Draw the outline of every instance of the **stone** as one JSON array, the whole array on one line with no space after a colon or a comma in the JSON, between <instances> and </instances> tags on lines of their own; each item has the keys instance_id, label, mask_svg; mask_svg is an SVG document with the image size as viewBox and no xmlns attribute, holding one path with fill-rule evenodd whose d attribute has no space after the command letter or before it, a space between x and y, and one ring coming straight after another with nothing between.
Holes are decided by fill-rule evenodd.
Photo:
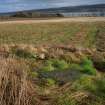
<instances>
[{"instance_id":1,"label":"stone","mask_svg":"<svg viewBox=\"0 0 105 105\"><path fill-rule=\"evenodd\" d=\"M39 54L38 58L39 56L39 59L44 60L46 57L44 53L40 53L42 54Z\"/></svg>"}]
</instances>

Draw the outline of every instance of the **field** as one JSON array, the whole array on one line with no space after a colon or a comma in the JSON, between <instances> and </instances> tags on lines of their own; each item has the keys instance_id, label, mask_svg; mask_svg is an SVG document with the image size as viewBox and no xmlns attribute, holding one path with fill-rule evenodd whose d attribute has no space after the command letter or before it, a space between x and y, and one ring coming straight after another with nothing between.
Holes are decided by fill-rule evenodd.
<instances>
[{"instance_id":1,"label":"field","mask_svg":"<svg viewBox=\"0 0 105 105\"><path fill-rule=\"evenodd\" d=\"M60 21L62 20L47 22L51 20L36 22L39 20L33 22L27 21L29 22L23 21L14 21L0 22L0 69L1 67L0 74L0 105L105 105L105 22L103 17L103 20L96 21L96 18L93 22L90 17L88 21L69 21Z\"/></svg>"},{"instance_id":2,"label":"field","mask_svg":"<svg viewBox=\"0 0 105 105\"><path fill-rule=\"evenodd\" d=\"M68 22L62 22L58 23L39 23L23 24L25 23L19 24L1 24L0 27L0 43L3 44L1 43L9 44L13 43L18 44L51 44L73 44L82 45L83 42L84 44L84 46L90 46L94 45L95 39L98 31L103 29L105 27L105 23L103 22L72 22L66 23Z\"/></svg>"}]
</instances>

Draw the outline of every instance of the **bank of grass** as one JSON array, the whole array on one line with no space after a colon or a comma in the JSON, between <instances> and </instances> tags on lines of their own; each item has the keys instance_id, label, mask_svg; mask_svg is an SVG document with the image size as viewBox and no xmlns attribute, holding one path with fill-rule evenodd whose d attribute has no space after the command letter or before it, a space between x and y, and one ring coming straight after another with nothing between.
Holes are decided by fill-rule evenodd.
<instances>
[{"instance_id":1,"label":"bank of grass","mask_svg":"<svg viewBox=\"0 0 105 105\"><path fill-rule=\"evenodd\" d=\"M13 43L18 44L67 44L76 42L74 43L78 45L83 45L84 42L84 46L90 46L88 47L94 46L96 36L97 32L101 25L101 27L104 27L105 25L103 21L103 23L101 22L83 23L77 22L71 23L64 22L60 23L40 23L34 24L36 23L26 24L0 24L0 44L4 44L5 43L9 44Z\"/></svg>"},{"instance_id":2,"label":"bank of grass","mask_svg":"<svg viewBox=\"0 0 105 105\"><path fill-rule=\"evenodd\" d=\"M37 103L37 98L35 96L35 84L34 86L28 78L28 72L27 72L29 68L28 67L24 62L23 60L18 60L9 58L7 59L0 59L0 88L1 86L0 91L0 105L36 105L33 103Z\"/></svg>"}]
</instances>

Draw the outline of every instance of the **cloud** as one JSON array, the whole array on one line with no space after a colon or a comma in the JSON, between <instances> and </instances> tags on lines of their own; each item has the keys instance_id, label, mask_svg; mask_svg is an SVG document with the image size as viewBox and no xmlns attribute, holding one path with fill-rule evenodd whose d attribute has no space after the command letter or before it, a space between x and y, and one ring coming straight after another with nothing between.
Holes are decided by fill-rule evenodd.
<instances>
[{"instance_id":1,"label":"cloud","mask_svg":"<svg viewBox=\"0 0 105 105\"><path fill-rule=\"evenodd\" d=\"M86 0L88 1L84 0L0 0L0 12L4 12L15 11L23 10L32 9L39 9L44 8L57 7L68 6L79 5L90 4L105 3L105 0Z\"/></svg>"},{"instance_id":2,"label":"cloud","mask_svg":"<svg viewBox=\"0 0 105 105\"><path fill-rule=\"evenodd\" d=\"M10 3L19 2L19 0L0 0L0 3Z\"/></svg>"}]
</instances>

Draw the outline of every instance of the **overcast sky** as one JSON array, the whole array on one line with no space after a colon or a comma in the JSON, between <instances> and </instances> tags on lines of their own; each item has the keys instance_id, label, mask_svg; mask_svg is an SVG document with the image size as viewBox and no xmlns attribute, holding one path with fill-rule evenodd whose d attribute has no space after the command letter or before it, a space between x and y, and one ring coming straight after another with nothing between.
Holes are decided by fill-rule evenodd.
<instances>
[{"instance_id":1,"label":"overcast sky","mask_svg":"<svg viewBox=\"0 0 105 105\"><path fill-rule=\"evenodd\" d=\"M105 3L105 0L0 0L0 12L4 12L17 11L22 10L37 9L45 8L56 7L71 6L77 5L92 4L96 4Z\"/></svg>"}]
</instances>

